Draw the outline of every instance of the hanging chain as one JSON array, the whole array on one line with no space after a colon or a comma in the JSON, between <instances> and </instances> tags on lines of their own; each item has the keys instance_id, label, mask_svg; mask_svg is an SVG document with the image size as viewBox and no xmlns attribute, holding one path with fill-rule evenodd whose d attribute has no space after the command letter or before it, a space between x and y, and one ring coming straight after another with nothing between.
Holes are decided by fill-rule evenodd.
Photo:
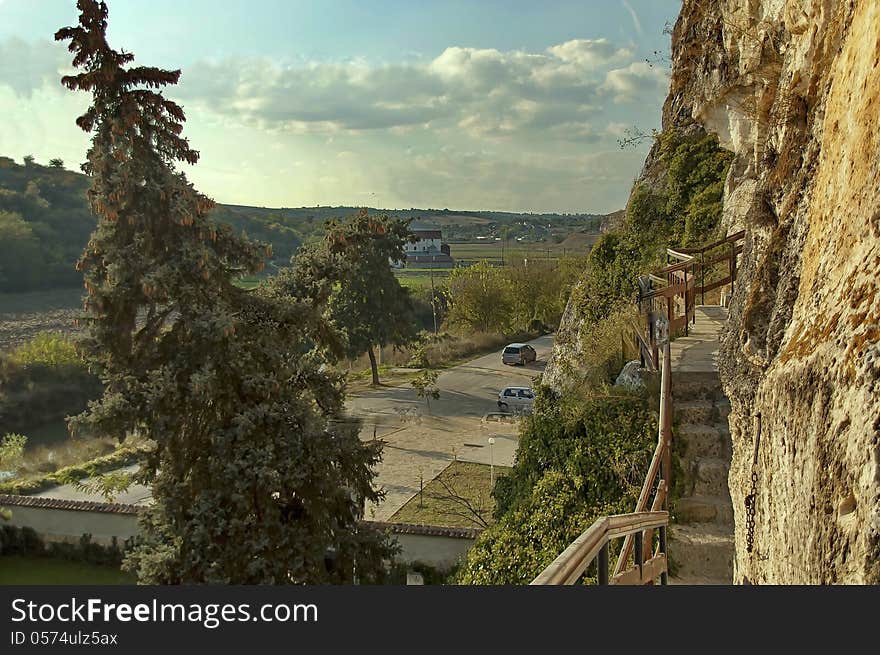
<instances>
[{"instance_id":1,"label":"hanging chain","mask_svg":"<svg viewBox=\"0 0 880 655\"><path fill-rule=\"evenodd\" d=\"M758 452L761 433L761 413L757 415L757 429L755 438L751 477L751 488L750 492L745 499L746 521L746 548L748 553L752 553L754 544L755 514L758 476L757 471Z\"/></svg>"}]
</instances>

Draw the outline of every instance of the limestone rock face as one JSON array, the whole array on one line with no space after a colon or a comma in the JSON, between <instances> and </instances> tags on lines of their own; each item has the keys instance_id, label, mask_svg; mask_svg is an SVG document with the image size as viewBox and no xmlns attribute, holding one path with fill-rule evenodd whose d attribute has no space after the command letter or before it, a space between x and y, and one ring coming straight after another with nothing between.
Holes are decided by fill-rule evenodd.
<instances>
[{"instance_id":1,"label":"limestone rock face","mask_svg":"<svg viewBox=\"0 0 880 655\"><path fill-rule=\"evenodd\" d=\"M757 583L880 583L880 0L685 0L672 37L672 77L663 115L664 128L690 129L695 120L737 155L726 180L724 224L730 233L745 228L747 235L719 363L725 393L731 401L730 427L733 451L729 482L735 521L735 581ZM567 309L544 381L557 388L564 386L580 356L577 336L585 327L573 301ZM754 549L747 553L745 499L750 490L753 470L757 474ZM658 178L652 151L639 182Z\"/></svg>"},{"instance_id":2,"label":"limestone rock face","mask_svg":"<svg viewBox=\"0 0 880 655\"><path fill-rule=\"evenodd\" d=\"M880 1L868 0L685 0L673 37L673 71L667 113L688 112L737 154L726 184L724 221L730 231L746 228L747 235L720 363L725 392L731 401L732 464L729 481L736 522L735 580L756 583L880 583ZM757 473L754 550L747 553L744 497L750 492L752 471ZM762 434L755 448L759 422Z\"/></svg>"}]
</instances>

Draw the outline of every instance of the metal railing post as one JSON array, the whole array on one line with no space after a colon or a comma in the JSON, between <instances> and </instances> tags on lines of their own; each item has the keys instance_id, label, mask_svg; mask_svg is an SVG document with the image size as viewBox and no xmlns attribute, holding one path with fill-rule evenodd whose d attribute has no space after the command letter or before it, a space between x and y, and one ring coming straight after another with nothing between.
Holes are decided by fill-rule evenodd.
<instances>
[{"instance_id":1,"label":"metal railing post","mask_svg":"<svg viewBox=\"0 0 880 655\"><path fill-rule=\"evenodd\" d=\"M667 562L666 570L661 573L661 585L668 585L668 564L667 541L667 527L662 525L659 529L659 546L660 552L666 556Z\"/></svg>"},{"instance_id":2,"label":"metal railing post","mask_svg":"<svg viewBox=\"0 0 880 655\"><path fill-rule=\"evenodd\" d=\"M597 555L597 569L598 585L609 585L609 544L607 538Z\"/></svg>"},{"instance_id":3,"label":"metal railing post","mask_svg":"<svg viewBox=\"0 0 880 655\"><path fill-rule=\"evenodd\" d=\"M639 570L640 579L642 574L644 551L644 543L643 538L644 536L642 531L638 531L634 535L633 560L635 565Z\"/></svg>"},{"instance_id":4,"label":"metal railing post","mask_svg":"<svg viewBox=\"0 0 880 655\"><path fill-rule=\"evenodd\" d=\"M663 359L661 374L660 413L660 438L664 445L662 464L663 478L667 484L667 499L672 488L671 473L671 450L673 414L673 400L671 386L671 353L669 341L664 342ZM664 500L664 510L668 503Z\"/></svg>"},{"instance_id":5,"label":"metal railing post","mask_svg":"<svg viewBox=\"0 0 880 655\"><path fill-rule=\"evenodd\" d=\"M683 270L684 284L684 304L685 332L685 336L688 336L689 332L688 303L689 305L688 279L687 268L686 266Z\"/></svg>"}]
</instances>

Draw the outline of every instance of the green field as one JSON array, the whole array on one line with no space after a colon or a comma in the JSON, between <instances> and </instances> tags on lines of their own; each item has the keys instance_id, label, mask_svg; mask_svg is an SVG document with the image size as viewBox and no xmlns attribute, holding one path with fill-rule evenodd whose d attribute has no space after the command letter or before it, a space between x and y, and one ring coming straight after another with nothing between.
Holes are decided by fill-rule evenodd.
<instances>
[{"instance_id":1,"label":"green field","mask_svg":"<svg viewBox=\"0 0 880 655\"><path fill-rule=\"evenodd\" d=\"M90 584L107 585L135 584L136 581L134 577L114 567L45 557L10 556L0 556L0 585L54 585L59 584L82 585Z\"/></svg>"}]
</instances>

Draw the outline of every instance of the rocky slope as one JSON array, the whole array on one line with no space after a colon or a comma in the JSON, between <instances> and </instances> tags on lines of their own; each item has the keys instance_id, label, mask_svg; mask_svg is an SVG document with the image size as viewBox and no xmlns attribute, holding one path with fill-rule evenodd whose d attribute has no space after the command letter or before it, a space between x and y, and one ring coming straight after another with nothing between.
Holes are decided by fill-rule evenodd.
<instances>
[{"instance_id":1,"label":"rocky slope","mask_svg":"<svg viewBox=\"0 0 880 655\"><path fill-rule=\"evenodd\" d=\"M722 379L732 406L730 421L734 447L730 483L736 521L735 580L757 583L880 583L880 276L880 4L873 0L691 0L685 3L674 36L674 71L670 96L682 98L705 128L715 133L737 155L726 186L725 220L730 230L746 227L748 237L723 348ZM754 549L747 552L745 498L757 473Z\"/></svg>"}]
</instances>

